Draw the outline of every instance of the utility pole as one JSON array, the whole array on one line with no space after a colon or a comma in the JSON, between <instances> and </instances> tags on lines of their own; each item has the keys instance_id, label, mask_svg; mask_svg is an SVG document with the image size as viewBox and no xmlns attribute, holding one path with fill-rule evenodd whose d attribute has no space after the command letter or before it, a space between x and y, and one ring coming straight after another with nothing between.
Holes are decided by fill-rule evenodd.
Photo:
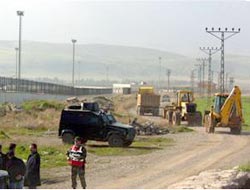
<instances>
[{"instance_id":1,"label":"utility pole","mask_svg":"<svg viewBox=\"0 0 250 190\"><path fill-rule=\"evenodd\" d=\"M226 73L225 86L225 92L228 92L228 85L229 87L228 83L229 85L228 81L228 77L229 73L227 71Z\"/></svg>"},{"instance_id":2,"label":"utility pole","mask_svg":"<svg viewBox=\"0 0 250 190\"><path fill-rule=\"evenodd\" d=\"M168 89L167 87L169 93L170 87L170 79L171 71L172 70L168 69L167 68L166 73L168 80Z\"/></svg>"},{"instance_id":3,"label":"utility pole","mask_svg":"<svg viewBox=\"0 0 250 190\"><path fill-rule=\"evenodd\" d=\"M82 62L78 61L79 70L78 75L79 73L78 80L78 84L80 87L80 82L81 78L80 80L81 76L81 69L80 71L81 67L81 63Z\"/></svg>"},{"instance_id":4,"label":"utility pole","mask_svg":"<svg viewBox=\"0 0 250 190\"><path fill-rule=\"evenodd\" d=\"M195 69L192 69L191 72L190 80L191 86L191 91L195 92L194 91L194 87L195 73Z\"/></svg>"},{"instance_id":5,"label":"utility pole","mask_svg":"<svg viewBox=\"0 0 250 190\"><path fill-rule=\"evenodd\" d=\"M158 87L160 91L160 87L161 73L161 59L163 58L159 57L158 60L159 58L159 86Z\"/></svg>"},{"instance_id":6,"label":"utility pole","mask_svg":"<svg viewBox=\"0 0 250 190\"><path fill-rule=\"evenodd\" d=\"M204 97L205 83L205 68L207 59L205 58L198 58L197 61L201 62L202 74L202 87L203 89L202 94Z\"/></svg>"},{"instance_id":7,"label":"utility pole","mask_svg":"<svg viewBox=\"0 0 250 190\"><path fill-rule=\"evenodd\" d=\"M200 97L201 95L201 77L202 65L200 64L196 64L194 65L198 67L198 77L199 83L198 81L199 86L198 84L199 92Z\"/></svg>"},{"instance_id":8,"label":"utility pole","mask_svg":"<svg viewBox=\"0 0 250 190\"><path fill-rule=\"evenodd\" d=\"M207 26L205 29L207 33L208 33L212 35L221 41L221 61L220 78L220 92L223 93L225 92L225 86L224 82L225 76L224 78L225 72L225 61L224 48L224 44L225 40L235 35L240 32L240 28L238 28L238 31L235 31L235 30L233 27L232 30L228 30L228 28L226 28L223 30L220 28L218 28L218 30L213 29L215 28L211 28L211 30L208 30ZM230 34L226 37L225 38L225 34Z\"/></svg>"},{"instance_id":9,"label":"utility pole","mask_svg":"<svg viewBox=\"0 0 250 190\"><path fill-rule=\"evenodd\" d=\"M229 89L232 90L234 86L234 77L229 77Z\"/></svg>"},{"instance_id":10,"label":"utility pole","mask_svg":"<svg viewBox=\"0 0 250 190\"><path fill-rule=\"evenodd\" d=\"M75 65L75 43L78 41L74 39L72 39L73 47L73 61L72 74L72 87L74 87L74 79Z\"/></svg>"},{"instance_id":11,"label":"utility pole","mask_svg":"<svg viewBox=\"0 0 250 190\"><path fill-rule=\"evenodd\" d=\"M106 65L106 83L108 87L109 75L109 67L110 66Z\"/></svg>"},{"instance_id":12,"label":"utility pole","mask_svg":"<svg viewBox=\"0 0 250 190\"><path fill-rule=\"evenodd\" d=\"M212 55L218 52L220 49L219 50L216 46L216 48L210 47L204 48L206 47L201 48L200 46L200 50L207 54L208 54L209 58L208 56L208 63L209 61L208 68L208 85L207 94L208 98L211 97L211 93L212 77L211 65L212 59Z\"/></svg>"}]
</instances>

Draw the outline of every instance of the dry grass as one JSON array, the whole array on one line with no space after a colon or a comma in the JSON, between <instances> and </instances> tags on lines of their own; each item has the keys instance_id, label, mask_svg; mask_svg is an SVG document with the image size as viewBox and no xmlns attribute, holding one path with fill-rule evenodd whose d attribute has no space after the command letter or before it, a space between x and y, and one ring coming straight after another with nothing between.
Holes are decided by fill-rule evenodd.
<instances>
[{"instance_id":1,"label":"dry grass","mask_svg":"<svg viewBox=\"0 0 250 190\"><path fill-rule=\"evenodd\" d=\"M17 113L11 112L6 115L7 116L1 117L0 128L3 129L18 128L37 129L47 129L54 130L58 128L59 118L60 120L60 113L62 112L52 109L47 109L47 110L40 112L36 111L28 112L23 112Z\"/></svg>"}]
</instances>

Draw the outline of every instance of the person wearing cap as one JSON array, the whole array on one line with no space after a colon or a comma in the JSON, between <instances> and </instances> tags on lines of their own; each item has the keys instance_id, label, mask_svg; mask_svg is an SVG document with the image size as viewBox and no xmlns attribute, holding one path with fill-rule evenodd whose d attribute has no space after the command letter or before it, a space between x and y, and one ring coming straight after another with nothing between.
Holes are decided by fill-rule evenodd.
<instances>
[{"instance_id":1,"label":"person wearing cap","mask_svg":"<svg viewBox=\"0 0 250 190\"><path fill-rule=\"evenodd\" d=\"M74 145L67 151L67 159L69 163L71 166L71 173L72 187L74 190L77 186L77 181L76 179L78 173L80 180L82 188L84 189L86 188L85 173L85 161L87 154L85 147L82 144L82 140L80 137L76 137L74 141Z\"/></svg>"},{"instance_id":2,"label":"person wearing cap","mask_svg":"<svg viewBox=\"0 0 250 190\"><path fill-rule=\"evenodd\" d=\"M36 187L41 185L40 176L40 156L37 150L37 144L32 143L30 146L30 150L31 154L28 157L26 165L26 171L25 175L24 186L28 186L29 189L36 189Z\"/></svg>"},{"instance_id":3,"label":"person wearing cap","mask_svg":"<svg viewBox=\"0 0 250 190\"><path fill-rule=\"evenodd\" d=\"M12 150L7 153L7 155L8 159L6 163L6 170L8 171L9 177L9 189L22 189L23 187L23 181L26 169L25 163L20 159L16 157L15 158L15 154L13 150Z\"/></svg>"}]
</instances>

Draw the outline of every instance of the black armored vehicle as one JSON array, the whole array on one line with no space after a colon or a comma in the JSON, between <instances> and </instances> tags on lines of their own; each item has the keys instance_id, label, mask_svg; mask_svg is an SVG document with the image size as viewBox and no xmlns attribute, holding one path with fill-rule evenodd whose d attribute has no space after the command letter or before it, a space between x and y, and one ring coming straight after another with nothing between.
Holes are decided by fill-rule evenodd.
<instances>
[{"instance_id":1,"label":"black armored vehicle","mask_svg":"<svg viewBox=\"0 0 250 190\"><path fill-rule=\"evenodd\" d=\"M58 134L64 143L73 143L74 136L81 136L85 141L89 140L102 141L107 141L111 147L126 147L132 144L135 137L136 131L132 126L120 123L116 121L113 115L105 113L99 109L98 104L94 102L95 103L85 103L89 106L80 105L82 106L70 106L62 110L60 122L59 127Z\"/></svg>"}]
</instances>

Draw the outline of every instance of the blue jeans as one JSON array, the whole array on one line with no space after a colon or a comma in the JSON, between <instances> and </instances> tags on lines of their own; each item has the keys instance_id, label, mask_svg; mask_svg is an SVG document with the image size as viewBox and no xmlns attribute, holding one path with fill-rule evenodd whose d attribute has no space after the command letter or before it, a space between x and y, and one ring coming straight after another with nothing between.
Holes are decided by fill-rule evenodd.
<instances>
[{"instance_id":1,"label":"blue jeans","mask_svg":"<svg viewBox=\"0 0 250 190\"><path fill-rule=\"evenodd\" d=\"M23 189L24 180L22 179L23 180L12 182L11 180L9 183L9 189Z\"/></svg>"}]
</instances>

